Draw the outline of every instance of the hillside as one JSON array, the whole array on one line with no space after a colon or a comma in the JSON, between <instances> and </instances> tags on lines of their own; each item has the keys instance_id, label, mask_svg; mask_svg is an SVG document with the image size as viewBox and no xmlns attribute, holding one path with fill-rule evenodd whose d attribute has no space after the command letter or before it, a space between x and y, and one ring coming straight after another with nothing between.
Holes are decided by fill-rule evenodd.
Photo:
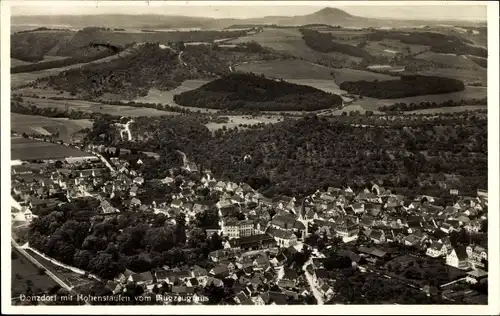
<instances>
[{"instance_id":1,"label":"hillside","mask_svg":"<svg viewBox=\"0 0 500 316\"><path fill-rule=\"evenodd\" d=\"M263 48L256 44L248 45L241 45L232 50L223 50L219 48L204 45L196 46L186 46L182 52L165 47L160 47L159 43L149 43L135 46L138 48L123 57L114 59L105 63L93 64L88 64L84 67L72 69L38 81L39 85L47 85L55 89L69 92L80 97L93 99L100 98L104 95L112 95L121 99L134 99L139 96L145 96L152 87L163 91L173 89L186 80L193 79L208 79L231 73L229 65L246 60L268 60L288 58L282 54Z\"/></svg>"},{"instance_id":2,"label":"hillside","mask_svg":"<svg viewBox=\"0 0 500 316\"><path fill-rule=\"evenodd\" d=\"M11 58L19 59L23 61L36 62L43 60L44 56L62 42L73 36L74 32L72 31L57 31L49 30L47 31L25 32L13 34L11 37Z\"/></svg>"},{"instance_id":3,"label":"hillside","mask_svg":"<svg viewBox=\"0 0 500 316\"><path fill-rule=\"evenodd\" d=\"M294 84L282 81L274 80L251 74L235 73L213 81L200 87L200 88L182 93L174 97L174 101L181 105L205 108L239 110L239 109L250 110L273 111L311 111L328 108L337 107L342 104L342 100L340 96L332 94L307 86Z\"/></svg>"},{"instance_id":4,"label":"hillside","mask_svg":"<svg viewBox=\"0 0 500 316\"><path fill-rule=\"evenodd\" d=\"M180 116L173 118L136 118L137 133L145 136L145 141L126 144L127 148L157 152L169 158L143 171L149 177L163 178L171 166L180 164L180 156L171 155L175 149L182 150L195 162L213 171L216 176L234 181L244 181L270 196L277 194L289 195L311 193L320 187L364 184L375 179L384 180L384 186L397 192L437 192L446 192L446 188L440 187L447 174L457 176L460 182L457 186L462 192L487 185L487 153L487 127L484 120L473 119L470 115L468 120L449 118L444 117L437 121L413 120L411 124L403 122L384 128L357 127L343 121L342 116L331 120L315 117L291 120L258 128L243 130L228 130L213 135L193 117ZM95 129L94 135L102 134L103 128ZM118 144L109 139L108 144ZM252 159L243 160L246 155Z\"/></svg>"},{"instance_id":5,"label":"hillside","mask_svg":"<svg viewBox=\"0 0 500 316\"><path fill-rule=\"evenodd\" d=\"M403 75L400 80L372 81L348 81L342 82L339 86L342 90L346 90L350 93L360 95L381 99L393 99L400 98L423 95L440 94L462 91L466 88L462 81L454 79L432 76L410 75Z\"/></svg>"},{"instance_id":6,"label":"hillside","mask_svg":"<svg viewBox=\"0 0 500 316\"><path fill-rule=\"evenodd\" d=\"M316 51L324 53L336 52L355 57L362 58L370 62L374 58L368 52L363 49L359 47L347 44L335 42L334 38L331 34L327 33L321 33L317 31L305 29L301 30L305 42L308 46Z\"/></svg>"}]
</instances>

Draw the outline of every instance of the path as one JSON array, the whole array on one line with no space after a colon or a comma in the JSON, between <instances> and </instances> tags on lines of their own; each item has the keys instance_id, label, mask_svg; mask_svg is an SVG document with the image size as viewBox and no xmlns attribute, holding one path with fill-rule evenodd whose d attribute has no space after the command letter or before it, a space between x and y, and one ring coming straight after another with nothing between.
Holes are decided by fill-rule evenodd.
<instances>
[{"instance_id":1,"label":"path","mask_svg":"<svg viewBox=\"0 0 500 316\"><path fill-rule=\"evenodd\" d=\"M75 295L79 295L72 287L67 284L54 274L37 260L23 249L13 238L11 238L11 242L12 244L19 252L22 255L26 258L36 266L44 270L46 275L48 276L55 282L70 293ZM91 305L86 301L85 301L85 305Z\"/></svg>"},{"instance_id":2,"label":"path","mask_svg":"<svg viewBox=\"0 0 500 316\"><path fill-rule=\"evenodd\" d=\"M185 67L187 66L187 63L183 61L182 56L182 55L184 52L185 51L181 51L178 55L178 57L179 63Z\"/></svg>"},{"instance_id":3,"label":"path","mask_svg":"<svg viewBox=\"0 0 500 316\"><path fill-rule=\"evenodd\" d=\"M180 153L182 156L184 166L186 166L188 162L187 155L183 152L179 150L176 150L176 152Z\"/></svg>"},{"instance_id":4,"label":"path","mask_svg":"<svg viewBox=\"0 0 500 316\"><path fill-rule=\"evenodd\" d=\"M312 292L317 301L317 305L324 305L323 295L322 295L316 287L315 283L311 275L307 270L306 268L311 264L312 264L312 257L310 257L308 261L304 264L303 268L305 276L308 282Z\"/></svg>"}]
</instances>

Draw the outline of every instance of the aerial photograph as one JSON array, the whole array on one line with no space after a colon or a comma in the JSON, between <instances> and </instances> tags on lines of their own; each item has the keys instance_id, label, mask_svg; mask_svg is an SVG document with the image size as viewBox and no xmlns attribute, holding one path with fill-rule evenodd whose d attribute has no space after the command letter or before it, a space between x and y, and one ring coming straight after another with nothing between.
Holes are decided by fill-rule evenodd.
<instances>
[{"instance_id":1,"label":"aerial photograph","mask_svg":"<svg viewBox=\"0 0 500 316\"><path fill-rule=\"evenodd\" d=\"M92 5L71 1L56 6L20 4L10 4L10 169L11 222L4 230L10 231L11 302L12 306L95 305L488 305L488 65L488 49L487 4L462 5L402 4L315 5L183 4L148 3L115 5L92 1Z\"/></svg>"}]
</instances>

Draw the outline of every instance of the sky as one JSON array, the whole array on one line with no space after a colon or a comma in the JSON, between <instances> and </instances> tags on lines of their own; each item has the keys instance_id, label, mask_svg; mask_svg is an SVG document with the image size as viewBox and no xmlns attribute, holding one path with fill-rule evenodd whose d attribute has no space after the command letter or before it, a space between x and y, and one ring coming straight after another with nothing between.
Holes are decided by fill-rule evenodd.
<instances>
[{"instance_id":1,"label":"sky","mask_svg":"<svg viewBox=\"0 0 500 316\"><path fill-rule=\"evenodd\" d=\"M460 20L486 20L487 10L485 5L472 4L464 5L451 4L427 5L407 5L361 5L339 5L333 1L304 6L296 5L265 5L252 3L238 4L232 3L221 5L212 5L208 6L202 2L180 2L189 5L168 4L164 1L140 1L124 4L119 1L110 1L106 3L97 1L88 1L84 4L78 1L32 1L29 6L22 0L12 1L11 11L12 15L72 15L123 14L149 14L176 15L221 18L250 18L277 15L283 16L304 15L313 13L327 6L341 9L353 15L377 18L443 20L455 19Z\"/></svg>"}]
</instances>

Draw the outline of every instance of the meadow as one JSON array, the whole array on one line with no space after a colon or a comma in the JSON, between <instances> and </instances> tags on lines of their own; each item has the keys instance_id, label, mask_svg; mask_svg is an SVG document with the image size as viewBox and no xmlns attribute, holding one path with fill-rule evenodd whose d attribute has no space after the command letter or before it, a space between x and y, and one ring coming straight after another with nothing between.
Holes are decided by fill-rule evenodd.
<instances>
[{"instance_id":1,"label":"meadow","mask_svg":"<svg viewBox=\"0 0 500 316\"><path fill-rule=\"evenodd\" d=\"M11 295L12 299L18 299L21 294L25 294L29 286L34 293L39 293L47 290L56 285L56 284L50 277L43 273L39 273L39 268L25 258L13 246L12 252L15 258L11 260Z\"/></svg>"},{"instance_id":2,"label":"meadow","mask_svg":"<svg viewBox=\"0 0 500 316\"><path fill-rule=\"evenodd\" d=\"M88 153L71 147L67 147L59 144L52 143L18 137L11 137L11 160L34 160L57 159L62 159L68 157L81 157L92 156Z\"/></svg>"},{"instance_id":3,"label":"meadow","mask_svg":"<svg viewBox=\"0 0 500 316\"><path fill-rule=\"evenodd\" d=\"M271 28L265 28L262 32L252 35L240 37L236 39L226 42L229 44L236 44L254 41L265 47L271 48L277 51L281 51L286 52L298 58L301 58L308 61L314 62L328 58L339 59L344 59L352 61L359 61L360 59L342 54L330 53L324 53L318 52L307 46L298 28L277 29Z\"/></svg>"},{"instance_id":4,"label":"meadow","mask_svg":"<svg viewBox=\"0 0 500 316\"><path fill-rule=\"evenodd\" d=\"M214 131L223 128L224 126L229 129L236 127L239 129L245 128L239 125L244 124L251 125L255 125L261 123L266 124L270 124L275 123L283 119L279 116L265 115L261 115L257 117L249 116L235 115L228 116L230 122L226 123L219 123L211 122L204 125L211 131Z\"/></svg>"},{"instance_id":5,"label":"meadow","mask_svg":"<svg viewBox=\"0 0 500 316\"><path fill-rule=\"evenodd\" d=\"M366 110L377 110L380 106L390 105L403 102L408 103L432 102L441 103L449 100L456 101L474 99L481 99L487 97L487 88L483 87L478 87L466 86L464 91L449 93L445 94L425 95L396 99L377 99L366 97L357 100L353 102L352 106L359 106ZM475 109L480 108L477 106L472 107ZM442 110L450 112L452 110Z\"/></svg>"},{"instance_id":6,"label":"meadow","mask_svg":"<svg viewBox=\"0 0 500 316\"><path fill-rule=\"evenodd\" d=\"M193 111L198 111L205 113L215 113L219 111L215 110L183 106L176 104L173 99L174 95L187 91L199 88L201 86L209 82L208 80L185 80L181 85L174 89L166 91L161 91L157 89L150 89L147 95L143 97L139 97L133 100L136 102L168 104L174 106L187 109Z\"/></svg>"},{"instance_id":7,"label":"meadow","mask_svg":"<svg viewBox=\"0 0 500 316\"><path fill-rule=\"evenodd\" d=\"M27 84L40 78L56 75L60 72L85 66L89 64L96 64L103 63L119 58L121 58L130 54L135 50L135 46L126 49L119 53L114 55L92 61L88 63L79 63L66 66L58 68L54 68L24 73L19 73L11 74L11 87L14 88Z\"/></svg>"},{"instance_id":8,"label":"meadow","mask_svg":"<svg viewBox=\"0 0 500 316\"><path fill-rule=\"evenodd\" d=\"M127 117L150 116L179 115L176 112L162 111L152 108L136 107L121 105L114 105L104 104L96 102L83 100L58 100L23 97L23 100L28 101L40 108L55 108L65 110L67 106L69 109L87 112L93 112L114 115L119 115Z\"/></svg>"},{"instance_id":9,"label":"meadow","mask_svg":"<svg viewBox=\"0 0 500 316\"><path fill-rule=\"evenodd\" d=\"M362 70L359 70L347 68L343 68L339 69L333 69L334 75L334 81L339 85L346 81L373 81L377 80L381 81L388 80L399 80L399 77Z\"/></svg>"},{"instance_id":10,"label":"meadow","mask_svg":"<svg viewBox=\"0 0 500 316\"><path fill-rule=\"evenodd\" d=\"M71 140L71 136L83 129L92 127L92 121L84 119L76 120L70 120L66 118L54 118L38 116L27 115L15 113L11 113L11 130L19 134L25 133L30 134L39 133L37 134L43 135L59 133L58 139L68 142Z\"/></svg>"},{"instance_id":11,"label":"meadow","mask_svg":"<svg viewBox=\"0 0 500 316\"><path fill-rule=\"evenodd\" d=\"M451 78L461 80L466 84L480 82L483 86L487 87L487 70L477 67L477 70L471 69L464 69L442 68L438 68L430 70L420 71L419 74L423 75L434 76L438 76Z\"/></svg>"},{"instance_id":12,"label":"meadow","mask_svg":"<svg viewBox=\"0 0 500 316\"><path fill-rule=\"evenodd\" d=\"M296 60L282 60L266 61L246 63L241 64L235 67L235 70L245 72L251 72L257 74L262 74L269 78L296 79L316 79L329 80L333 79L332 74L334 69L302 60L294 59Z\"/></svg>"},{"instance_id":13,"label":"meadow","mask_svg":"<svg viewBox=\"0 0 500 316\"><path fill-rule=\"evenodd\" d=\"M459 68L475 68L479 67L471 60L465 55L458 56L454 54L446 54L430 52L426 52L416 56L415 58L447 65ZM461 71L456 70L457 72Z\"/></svg>"}]
</instances>

